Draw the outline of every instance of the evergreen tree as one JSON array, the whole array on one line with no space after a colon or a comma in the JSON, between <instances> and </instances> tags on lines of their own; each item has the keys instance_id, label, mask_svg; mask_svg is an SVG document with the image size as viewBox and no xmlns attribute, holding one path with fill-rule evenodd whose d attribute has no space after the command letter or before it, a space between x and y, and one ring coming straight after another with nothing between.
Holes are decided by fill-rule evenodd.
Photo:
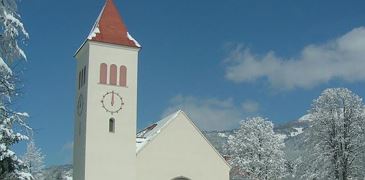
<instances>
[{"instance_id":1,"label":"evergreen tree","mask_svg":"<svg viewBox=\"0 0 365 180\"><path fill-rule=\"evenodd\" d=\"M19 96L19 91L16 85L18 84L19 80L16 73L11 68L12 63L16 60L27 59L23 51L18 45L22 43L28 38L28 35L24 28L17 10L17 0L0 0L0 179L19 180L17 179L24 180L32 178L30 174L25 172L26 166L11 149L12 146L20 141L29 139L21 133L22 129L29 129L24 120L28 117L27 113L21 113L13 110L13 103L17 96Z\"/></svg>"},{"instance_id":2,"label":"evergreen tree","mask_svg":"<svg viewBox=\"0 0 365 180\"><path fill-rule=\"evenodd\" d=\"M45 156L42 153L40 148L37 148L33 138L28 142L27 146L27 150L23 158L23 161L26 165L28 169L28 172L33 176L35 180L39 179L41 178L38 178L42 176L42 172L45 166L44 165L44 160Z\"/></svg>"}]
</instances>

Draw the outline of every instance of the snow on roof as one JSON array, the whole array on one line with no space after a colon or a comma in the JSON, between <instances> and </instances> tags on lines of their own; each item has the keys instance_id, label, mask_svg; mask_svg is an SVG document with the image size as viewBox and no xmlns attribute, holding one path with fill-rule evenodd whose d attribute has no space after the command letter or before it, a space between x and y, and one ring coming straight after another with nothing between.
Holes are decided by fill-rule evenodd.
<instances>
[{"instance_id":1,"label":"snow on roof","mask_svg":"<svg viewBox=\"0 0 365 180\"><path fill-rule=\"evenodd\" d=\"M178 115L182 113L182 114L186 116L186 114L181 110L176 111L178 112L173 113L159 121L149 126L141 131L137 133L136 144L136 148L137 146L136 152L137 154L150 142L160 133L162 129L163 129L174 120L175 120ZM230 169L231 167L225 159L220 154L209 141L203 134L195 124L187 117L194 127L199 132L201 136L207 143L223 161Z\"/></svg>"},{"instance_id":2,"label":"snow on roof","mask_svg":"<svg viewBox=\"0 0 365 180\"><path fill-rule=\"evenodd\" d=\"M137 47L141 47L141 45L136 41L138 40L136 40L131 36L129 32L127 32L127 36L129 40L133 41Z\"/></svg>"},{"instance_id":3,"label":"snow on roof","mask_svg":"<svg viewBox=\"0 0 365 180\"><path fill-rule=\"evenodd\" d=\"M141 48L140 44L129 34L125 25L113 1L114 0L106 0L105 4L88 36L88 40L108 43Z\"/></svg>"},{"instance_id":4,"label":"snow on roof","mask_svg":"<svg viewBox=\"0 0 365 180\"><path fill-rule=\"evenodd\" d=\"M102 14L104 11L106 5L105 3L100 13L93 26L91 30L87 39L91 40L92 38L96 37L96 34L100 33L99 24L100 19L102 15Z\"/></svg>"},{"instance_id":5,"label":"snow on roof","mask_svg":"<svg viewBox=\"0 0 365 180\"><path fill-rule=\"evenodd\" d=\"M181 110L177 111L178 112L173 113L159 121L149 126L141 131L137 133L136 143L137 149L137 153L149 142L156 137L164 127L172 121L178 116L178 114L182 112Z\"/></svg>"}]
</instances>

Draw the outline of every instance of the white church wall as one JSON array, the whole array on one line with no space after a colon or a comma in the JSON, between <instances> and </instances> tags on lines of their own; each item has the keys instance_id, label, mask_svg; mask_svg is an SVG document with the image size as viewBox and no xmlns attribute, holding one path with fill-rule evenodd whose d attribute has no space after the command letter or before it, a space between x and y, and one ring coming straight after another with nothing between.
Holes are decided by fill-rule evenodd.
<instances>
[{"instance_id":1,"label":"white church wall","mask_svg":"<svg viewBox=\"0 0 365 180\"><path fill-rule=\"evenodd\" d=\"M87 114L83 113L79 116L77 110L75 107L74 136L74 144L77 144L73 149L74 174L73 172L74 179L85 179L85 175L83 170L85 167L85 137L86 139L85 132L85 120ZM77 92L75 95L75 106L77 108L81 93L84 100L83 105L83 109L85 112L86 104L87 88L83 87L82 89L80 86L80 82L79 82L81 77L79 75L83 68L87 66L88 64L89 51L88 44L85 44L84 48L80 49L76 57L78 59L77 62L76 74L75 83L75 88L76 86L75 92ZM87 84L87 77L86 80Z\"/></svg>"},{"instance_id":2,"label":"white church wall","mask_svg":"<svg viewBox=\"0 0 365 180\"><path fill-rule=\"evenodd\" d=\"M88 41L89 47L89 53L88 76L86 109L85 146L85 167L81 167L85 172L85 180L115 179L125 179L132 180L136 179L136 156L135 143L137 107L137 82L138 50L140 49L103 43ZM110 65L115 64L118 72L117 81L119 83L119 67L123 66L127 66L127 87L122 87L118 85L100 84L100 65L105 62L108 65L107 82L110 80L109 75ZM119 94L123 99L124 104L121 111L117 113L111 113L106 111L102 106L101 102L105 94L112 91ZM109 132L109 118L115 118L115 132Z\"/></svg>"},{"instance_id":3,"label":"white church wall","mask_svg":"<svg viewBox=\"0 0 365 180\"><path fill-rule=\"evenodd\" d=\"M171 180L178 177L185 177L194 180L229 180L229 175L230 167L225 162L210 145L198 130L194 126L183 112L180 112L177 117L162 129L159 134L141 149L137 155L137 180Z\"/></svg>"}]
</instances>

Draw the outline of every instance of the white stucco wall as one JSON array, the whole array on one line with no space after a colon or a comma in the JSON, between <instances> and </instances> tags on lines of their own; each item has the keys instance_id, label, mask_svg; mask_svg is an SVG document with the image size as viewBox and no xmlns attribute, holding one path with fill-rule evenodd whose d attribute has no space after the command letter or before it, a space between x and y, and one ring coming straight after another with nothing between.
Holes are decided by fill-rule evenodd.
<instances>
[{"instance_id":1,"label":"white stucco wall","mask_svg":"<svg viewBox=\"0 0 365 180\"><path fill-rule=\"evenodd\" d=\"M229 180L229 174L230 168L221 157L207 141L182 111L177 117L161 130L159 134L150 142L141 149L137 155L137 180L170 180L182 176L186 177L192 180Z\"/></svg>"},{"instance_id":2,"label":"white stucco wall","mask_svg":"<svg viewBox=\"0 0 365 180\"><path fill-rule=\"evenodd\" d=\"M137 109L137 81L138 53L139 49L103 43L88 41L84 48L89 48L89 57L77 56L78 62L82 62L84 57L88 59L87 74L87 95L84 95L86 102L86 107L85 111L86 117L84 121L85 126L81 134L86 138L79 138L75 137L75 155L74 160L79 161L84 161L85 167L82 163L74 162L77 180L99 180L104 179L117 180L121 179L132 180L136 180L136 156L135 149ZM106 63L108 66L108 75L111 63L117 65L119 74L119 67L123 65L127 67L127 87L99 84L99 72L101 63ZM125 104L121 112L112 115L104 110L101 103L103 95L111 91L113 91L121 95ZM115 133L109 133L109 118L115 118ZM75 136L79 133L75 125ZM82 144L86 144L82 153ZM78 176L78 174L85 174L85 176Z\"/></svg>"},{"instance_id":3,"label":"white stucco wall","mask_svg":"<svg viewBox=\"0 0 365 180\"><path fill-rule=\"evenodd\" d=\"M74 115L75 113L74 130L74 137L73 160L73 179L81 180L85 179L84 169L85 167L85 142L86 144L85 137L85 124L86 120L85 107L84 112L80 117L77 113L77 109L76 109L78 101L80 94L82 94L84 101L84 106L86 106L87 87L86 84L83 88L79 89L79 73L84 66L88 66L89 48L88 44L84 44L86 45L78 52L77 57L77 64L75 82L75 108Z\"/></svg>"}]
</instances>

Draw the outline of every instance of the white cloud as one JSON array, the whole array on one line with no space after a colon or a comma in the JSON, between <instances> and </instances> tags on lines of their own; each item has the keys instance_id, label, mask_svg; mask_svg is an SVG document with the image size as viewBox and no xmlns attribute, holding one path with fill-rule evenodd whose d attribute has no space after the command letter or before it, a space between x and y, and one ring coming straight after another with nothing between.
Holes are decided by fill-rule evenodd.
<instances>
[{"instance_id":1,"label":"white cloud","mask_svg":"<svg viewBox=\"0 0 365 180\"><path fill-rule=\"evenodd\" d=\"M241 106L244 112L249 113L256 113L259 109L259 103L255 101L249 100L244 101L241 105Z\"/></svg>"},{"instance_id":2,"label":"white cloud","mask_svg":"<svg viewBox=\"0 0 365 180\"><path fill-rule=\"evenodd\" d=\"M352 82L365 81L365 27L359 27L334 40L318 45L311 44L303 48L298 57L287 58L279 57L272 51L262 55L257 55L251 52L249 49L239 45L231 52L225 61L227 64L225 77L230 80L238 83L247 82L252 82L259 79L266 79L274 87L279 89L288 90L298 88L311 88L320 84L329 82L336 79L348 82Z\"/></svg>"},{"instance_id":3,"label":"white cloud","mask_svg":"<svg viewBox=\"0 0 365 180\"><path fill-rule=\"evenodd\" d=\"M68 142L64 144L63 145L59 152L60 159L61 157L62 159L62 160L64 164L68 164L72 163L72 157L73 159L72 154L74 145L73 141L69 141L71 142Z\"/></svg>"},{"instance_id":4,"label":"white cloud","mask_svg":"<svg viewBox=\"0 0 365 180\"><path fill-rule=\"evenodd\" d=\"M209 98L203 99L190 96L186 96L178 95L171 99L170 106L164 111L163 116L165 116L180 109L187 113L189 117L193 120L196 125L203 130L221 130L237 128L239 124L239 121L243 119L244 117L243 111L239 108L236 107L232 99L225 99Z\"/></svg>"},{"instance_id":5,"label":"white cloud","mask_svg":"<svg viewBox=\"0 0 365 180\"><path fill-rule=\"evenodd\" d=\"M73 151L73 147L74 145L73 141L71 142L67 142L67 143L63 145L62 150L65 151Z\"/></svg>"}]
</instances>

